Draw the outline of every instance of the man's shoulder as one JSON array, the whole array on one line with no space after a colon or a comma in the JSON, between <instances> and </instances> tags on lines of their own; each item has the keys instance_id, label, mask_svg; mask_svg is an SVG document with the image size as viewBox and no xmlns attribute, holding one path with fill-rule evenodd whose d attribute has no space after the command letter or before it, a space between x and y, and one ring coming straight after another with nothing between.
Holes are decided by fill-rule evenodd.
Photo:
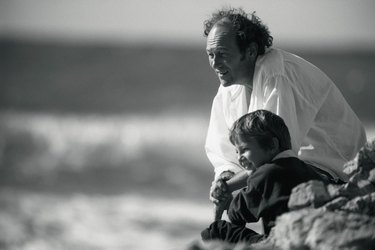
<instances>
[{"instance_id":1,"label":"man's shoulder","mask_svg":"<svg viewBox=\"0 0 375 250\"><path fill-rule=\"evenodd\" d=\"M280 49L275 48L271 48L267 50L266 50L265 54L258 56L256 63L255 70L255 77L262 77L268 76L281 75L285 73L284 64L284 56L286 52Z\"/></svg>"},{"instance_id":2,"label":"man's shoulder","mask_svg":"<svg viewBox=\"0 0 375 250\"><path fill-rule=\"evenodd\" d=\"M290 70L298 65L302 64L306 64L311 65L306 60L290 52L277 48L269 48L265 54L258 57L256 64L256 74L260 76L280 76L287 75Z\"/></svg>"}]
</instances>

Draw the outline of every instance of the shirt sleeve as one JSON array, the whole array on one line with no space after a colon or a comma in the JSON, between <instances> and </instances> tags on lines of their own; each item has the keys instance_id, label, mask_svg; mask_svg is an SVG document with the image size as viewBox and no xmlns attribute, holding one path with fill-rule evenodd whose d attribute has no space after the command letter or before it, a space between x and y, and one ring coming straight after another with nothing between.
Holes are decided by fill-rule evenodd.
<instances>
[{"instance_id":1,"label":"shirt sleeve","mask_svg":"<svg viewBox=\"0 0 375 250\"><path fill-rule=\"evenodd\" d=\"M315 118L318 110L318 108L310 103L293 85L296 85L289 82L292 81L285 76L279 75L281 76L274 76L267 79L263 89L263 108L272 112L282 117L288 128L290 133L293 151L297 153L301 146L306 135L313 124Z\"/></svg>"},{"instance_id":2,"label":"shirt sleeve","mask_svg":"<svg viewBox=\"0 0 375 250\"><path fill-rule=\"evenodd\" d=\"M215 173L215 179L217 179L222 172L227 171L233 171L235 174L241 170L237 163L237 157L235 151L235 147L230 143L229 138L229 133L230 129L227 125L224 115L222 95L221 95L220 90L213 101L210 120L206 139L205 148L207 156L211 163L214 167Z\"/></svg>"},{"instance_id":3,"label":"shirt sleeve","mask_svg":"<svg viewBox=\"0 0 375 250\"><path fill-rule=\"evenodd\" d=\"M249 186L243 189L236 195L232 201L228 210L228 217L230 221L234 224L238 225L242 225L251 222L257 222L259 219L259 207L262 200L262 195L251 185L247 185Z\"/></svg>"}]
</instances>

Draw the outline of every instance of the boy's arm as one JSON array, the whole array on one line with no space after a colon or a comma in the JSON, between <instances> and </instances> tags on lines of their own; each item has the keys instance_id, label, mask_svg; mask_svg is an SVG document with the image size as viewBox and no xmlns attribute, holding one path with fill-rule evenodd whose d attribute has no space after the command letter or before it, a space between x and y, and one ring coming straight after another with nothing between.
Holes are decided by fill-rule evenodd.
<instances>
[{"instance_id":1,"label":"boy's arm","mask_svg":"<svg viewBox=\"0 0 375 250\"><path fill-rule=\"evenodd\" d=\"M242 170L236 174L230 179L227 181L226 182L226 183L228 187L228 191L231 193L235 191L244 187L246 187L248 178L251 173L248 171Z\"/></svg>"},{"instance_id":2,"label":"boy's arm","mask_svg":"<svg viewBox=\"0 0 375 250\"><path fill-rule=\"evenodd\" d=\"M249 177L249 173L248 172L243 170L243 171L238 172L237 174L225 172L223 172L221 177L217 180L212 183L210 197L210 198L214 204L218 203L224 200L233 192L246 186L247 184L247 178ZM223 185L222 181L224 180L226 183L226 185Z\"/></svg>"},{"instance_id":3,"label":"boy's arm","mask_svg":"<svg viewBox=\"0 0 375 250\"><path fill-rule=\"evenodd\" d=\"M233 199L229 208L228 209L228 217L230 221L234 224L238 225L242 225L251 222L257 222L259 219L259 206L262 201L262 195L255 189L250 186L248 188L243 190L236 195Z\"/></svg>"},{"instance_id":4,"label":"boy's arm","mask_svg":"<svg viewBox=\"0 0 375 250\"><path fill-rule=\"evenodd\" d=\"M248 177L248 173L246 171L242 171L234 175L233 173L223 172L223 175L213 184L213 188L210 189L213 190L211 196L211 200L215 203L214 210L214 220L220 220L224 211L227 210L233 198L232 193L237 190L246 186L246 181Z\"/></svg>"}]
</instances>

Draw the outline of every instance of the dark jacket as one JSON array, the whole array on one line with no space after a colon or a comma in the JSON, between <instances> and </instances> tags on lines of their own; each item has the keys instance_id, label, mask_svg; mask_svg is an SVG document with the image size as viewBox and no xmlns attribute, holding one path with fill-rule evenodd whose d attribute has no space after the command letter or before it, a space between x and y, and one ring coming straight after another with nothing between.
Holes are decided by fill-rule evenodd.
<instances>
[{"instance_id":1,"label":"dark jacket","mask_svg":"<svg viewBox=\"0 0 375 250\"><path fill-rule=\"evenodd\" d=\"M256 169L247 180L247 187L241 190L239 194L235 196L228 209L228 216L232 223L236 225L244 225L249 222L257 222L262 216L263 220L265 234L268 235L275 222L276 217L281 214L288 211L288 206L287 206L292 189L299 184L313 179L322 180L321 176L316 173L312 167L295 157L277 159Z\"/></svg>"}]
</instances>

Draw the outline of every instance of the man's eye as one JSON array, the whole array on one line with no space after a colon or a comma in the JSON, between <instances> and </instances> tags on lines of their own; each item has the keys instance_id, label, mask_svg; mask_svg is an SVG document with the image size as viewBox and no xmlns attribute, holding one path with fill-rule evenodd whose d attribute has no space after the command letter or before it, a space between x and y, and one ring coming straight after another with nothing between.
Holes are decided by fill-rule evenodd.
<instances>
[{"instance_id":1,"label":"man's eye","mask_svg":"<svg viewBox=\"0 0 375 250\"><path fill-rule=\"evenodd\" d=\"M229 55L225 52L218 52L217 55L220 57L225 58Z\"/></svg>"}]
</instances>

